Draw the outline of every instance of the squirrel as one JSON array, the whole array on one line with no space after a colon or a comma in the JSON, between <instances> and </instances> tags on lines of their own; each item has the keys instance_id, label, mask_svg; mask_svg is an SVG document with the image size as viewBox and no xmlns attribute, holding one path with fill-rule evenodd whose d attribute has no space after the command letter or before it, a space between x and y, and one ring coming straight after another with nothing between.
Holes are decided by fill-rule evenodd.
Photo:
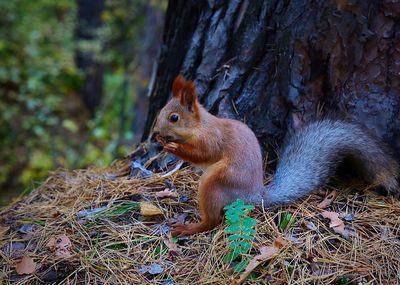
<instances>
[{"instance_id":1,"label":"squirrel","mask_svg":"<svg viewBox=\"0 0 400 285\"><path fill-rule=\"evenodd\" d=\"M390 194L399 195L398 179L399 165L380 141L356 124L339 120L324 119L309 124L289 138L285 143L278 162L276 172L269 185L263 186L263 175L262 156L259 143L253 131L245 124L236 120L219 118L211 114L198 102L195 84L191 81L187 81L180 75L173 80L172 97L158 115L153 131L157 141L163 146L164 150L202 169L203 173L199 181L198 198L201 220L197 223L172 225L172 234L180 236L192 234L213 229L221 222L223 207L239 199L251 204L262 204L267 207L289 203L308 195L328 182L344 159L350 159L357 162L361 167L363 175L367 182L379 186L383 186Z\"/></svg>"}]
</instances>

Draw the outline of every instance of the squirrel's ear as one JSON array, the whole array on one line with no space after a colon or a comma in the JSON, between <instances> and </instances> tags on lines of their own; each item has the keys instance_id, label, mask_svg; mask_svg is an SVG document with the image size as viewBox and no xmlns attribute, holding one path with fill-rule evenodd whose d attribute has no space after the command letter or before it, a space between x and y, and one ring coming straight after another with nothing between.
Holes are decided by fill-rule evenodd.
<instances>
[{"instance_id":1,"label":"squirrel's ear","mask_svg":"<svg viewBox=\"0 0 400 285\"><path fill-rule=\"evenodd\" d=\"M173 97L176 97L180 98L182 94L182 90L183 90L186 84L186 82L183 76L182 75L178 75L174 80L173 82L172 89Z\"/></svg>"},{"instance_id":2,"label":"squirrel's ear","mask_svg":"<svg viewBox=\"0 0 400 285\"><path fill-rule=\"evenodd\" d=\"M182 91L181 100L181 104L187 108L190 112L197 112L197 96L195 86L193 82L191 81L187 81L185 86L183 90Z\"/></svg>"}]
</instances>

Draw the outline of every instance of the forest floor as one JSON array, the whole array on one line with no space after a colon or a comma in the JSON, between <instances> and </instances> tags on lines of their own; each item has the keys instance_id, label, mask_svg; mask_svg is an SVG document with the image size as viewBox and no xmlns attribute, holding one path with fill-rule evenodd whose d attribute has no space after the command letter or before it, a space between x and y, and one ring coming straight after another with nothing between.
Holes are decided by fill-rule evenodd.
<instances>
[{"instance_id":1,"label":"forest floor","mask_svg":"<svg viewBox=\"0 0 400 285\"><path fill-rule=\"evenodd\" d=\"M217 229L188 237L172 238L169 233L170 224L183 221L192 222L199 219L196 198L199 174L189 167L177 171L167 177L162 177L162 173L154 174L147 178L134 177L130 175L131 160L127 159L118 161L109 167L72 171L56 171L36 190L0 211L0 284L33 284L52 283L85 284L239 284L240 273L233 273L232 264L224 263L223 258L230 251L226 223L222 223ZM244 284L307 284L311 283L328 284L400 284L400 201L363 191L356 191L351 188L341 189L333 199L324 199L325 194L332 192L333 188L325 188L318 193L291 205L266 209L258 207L250 213L257 220L256 233L248 258L257 255L262 247L272 245L278 240L282 241L278 252L264 261L250 273ZM338 214L334 218L325 213Z\"/></svg>"}]
</instances>

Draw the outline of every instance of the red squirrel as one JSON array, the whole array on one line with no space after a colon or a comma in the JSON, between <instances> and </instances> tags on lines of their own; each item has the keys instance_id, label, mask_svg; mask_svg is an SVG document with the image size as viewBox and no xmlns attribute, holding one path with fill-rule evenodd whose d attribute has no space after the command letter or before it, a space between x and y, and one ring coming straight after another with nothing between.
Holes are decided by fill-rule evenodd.
<instances>
[{"instance_id":1,"label":"red squirrel","mask_svg":"<svg viewBox=\"0 0 400 285\"><path fill-rule=\"evenodd\" d=\"M286 143L281 153L276 172L270 184L263 186L263 173L261 149L255 134L248 126L237 120L219 118L211 114L198 102L195 84L191 81L187 81L180 75L175 78L172 88L172 98L160 112L153 130L157 140L165 150L194 165L199 167L204 171L199 182L198 197L201 219L199 223L173 225L172 234L182 236L209 230L217 226L221 221L223 207L233 202L237 199L241 199L248 203L259 204L263 203L265 207L292 202L311 193L327 183L341 162L346 158L354 159L362 166L363 176L368 182L385 187L388 192L398 195L399 190L397 178L399 171L398 164L385 149L379 141L355 124L327 119L311 123L293 135Z\"/></svg>"}]
</instances>

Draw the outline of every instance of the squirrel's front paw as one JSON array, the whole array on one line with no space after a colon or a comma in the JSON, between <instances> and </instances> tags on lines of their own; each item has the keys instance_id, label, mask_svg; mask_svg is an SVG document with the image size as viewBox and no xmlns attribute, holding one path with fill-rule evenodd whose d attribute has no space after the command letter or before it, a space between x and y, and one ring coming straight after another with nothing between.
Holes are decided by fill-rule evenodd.
<instances>
[{"instance_id":1,"label":"squirrel's front paw","mask_svg":"<svg viewBox=\"0 0 400 285\"><path fill-rule=\"evenodd\" d=\"M176 152L179 146L178 144L173 142L170 142L164 145L164 150L168 151L166 152L174 153Z\"/></svg>"}]
</instances>

